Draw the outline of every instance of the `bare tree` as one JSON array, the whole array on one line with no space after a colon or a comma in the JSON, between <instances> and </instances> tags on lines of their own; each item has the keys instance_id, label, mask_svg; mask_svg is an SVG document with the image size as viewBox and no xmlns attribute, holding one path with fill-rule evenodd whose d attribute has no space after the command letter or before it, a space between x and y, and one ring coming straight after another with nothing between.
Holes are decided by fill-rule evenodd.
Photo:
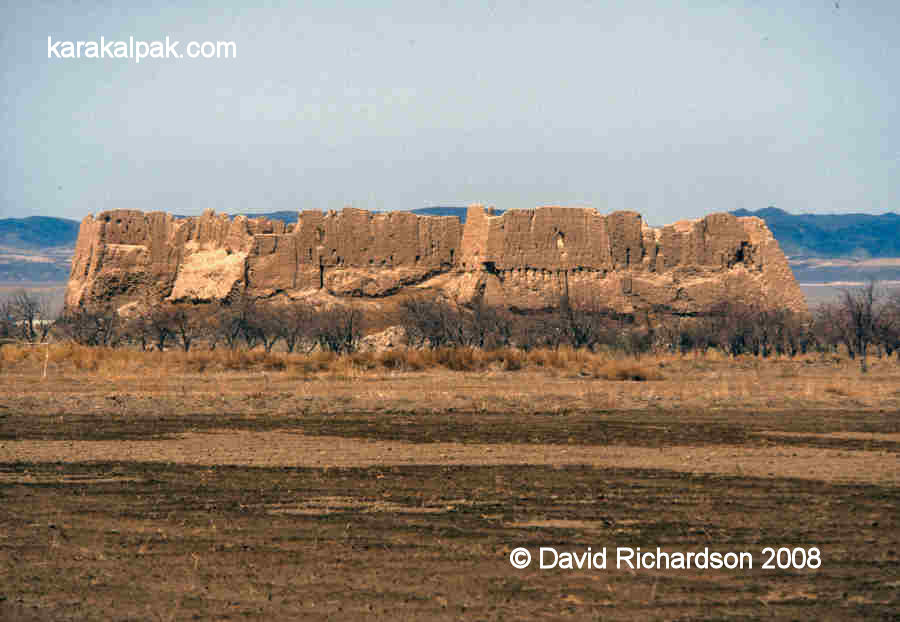
<instances>
[{"instance_id":1,"label":"bare tree","mask_svg":"<svg viewBox=\"0 0 900 622\"><path fill-rule=\"evenodd\" d=\"M232 350L236 350L242 339L251 350L256 343L259 335L255 331L255 327L251 326L251 319L257 311L257 306L254 300L248 296L242 296L231 302L220 305L213 319L214 329L217 333L217 339L219 338Z\"/></svg>"},{"instance_id":2,"label":"bare tree","mask_svg":"<svg viewBox=\"0 0 900 622\"><path fill-rule=\"evenodd\" d=\"M174 340L176 336L175 319L176 309L166 306L155 306L148 310L145 315L145 321L150 335L151 341L155 346L158 351L164 351L166 344L170 339Z\"/></svg>"},{"instance_id":3,"label":"bare tree","mask_svg":"<svg viewBox=\"0 0 900 622\"><path fill-rule=\"evenodd\" d=\"M313 333L315 340L321 349L337 353L350 353L356 351L361 337L360 325L361 321L361 314L358 310L351 307L341 307L335 306L321 311L315 314Z\"/></svg>"},{"instance_id":4,"label":"bare tree","mask_svg":"<svg viewBox=\"0 0 900 622\"><path fill-rule=\"evenodd\" d=\"M7 339L12 339L17 337L17 327L15 310L11 300L7 299L0 302L0 338Z\"/></svg>"},{"instance_id":5,"label":"bare tree","mask_svg":"<svg viewBox=\"0 0 900 622\"><path fill-rule=\"evenodd\" d=\"M3 316L8 325L4 330L8 331L11 335L32 343L45 340L49 333L52 323L49 300L22 289L13 294L4 304Z\"/></svg>"},{"instance_id":6,"label":"bare tree","mask_svg":"<svg viewBox=\"0 0 900 622\"><path fill-rule=\"evenodd\" d=\"M64 338L69 339L81 345L96 346L116 346L122 338L122 322L115 310L109 307L90 310L79 308L67 310L58 318L54 325L54 329Z\"/></svg>"},{"instance_id":7,"label":"bare tree","mask_svg":"<svg viewBox=\"0 0 900 622\"><path fill-rule=\"evenodd\" d=\"M186 305L178 305L169 309L169 330L185 353L188 352L196 340L208 332L208 312L204 308Z\"/></svg>"},{"instance_id":8,"label":"bare tree","mask_svg":"<svg viewBox=\"0 0 900 622\"><path fill-rule=\"evenodd\" d=\"M596 300L585 300L575 301L563 296L560 300L558 311L562 328L568 342L574 349L583 348L592 349L601 344L616 346L620 345L620 338L627 329L625 325L632 323L632 319L617 313L601 304Z\"/></svg>"},{"instance_id":9,"label":"bare tree","mask_svg":"<svg viewBox=\"0 0 900 622\"><path fill-rule=\"evenodd\" d=\"M536 348L547 348L558 349L565 341L565 328L558 312L540 312L518 315L513 325L513 333L511 340L516 346L525 350L530 350Z\"/></svg>"},{"instance_id":10,"label":"bare tree","mask_svg":"<svg viewBox=\"0 0 900 622\"><path fill-rule=\"evenodd\" d=\"M403 302L403 311L402 324L410 344L417 348L426 346L433 348L456 345L464 345L465 340L465 333L464 320L459 306L436 301L422 297L409 299Z\"/></svg>"},{"instance_id":11,"label":"bare tree","mask_svg":"<svg viewBox=\"0 0 900 622\"><path fill-rule=\"evenodd\" d=\"M850 331L846 316L838 303L822 303L814 310L813 329L817 337L820 349L824 348L828 352L836 353L841 343L847 343L848 353L852 358L856 356L852 349L852 342L849 338Z\"/></svg>"},{"instance_id":12,"label":"bare tree","mask_svg":"<svg viewBox=\"0 0 900 622\"><path fill-rule=\"evenodd\" d=\"M128 343L140 343L141 351L145 351L152 347L152 329L145 313L139 313L128 318L123 318L124 327L124 331L127 336Z\"/></svg>"},{"instance_id":13,"label":"bare tree","mask_svg":"<svg viewBox=\"0 0 900 622\"><path fill-rule=\"evenodd\" d=\"M300 344L311 340L313 325L313 313L309 306L301 302L294 302L280 308L277 312L279 337L284 341L287 351L293 353Z\"/></svg>"},{"instance_id":14,"label":"bare tree","mask_svg":"<svg viewBox=\"0 0 900 622\"><path fill-rule=\"evenodd\" d=\"M876 335L876 328L879 322L879 299L881 295L877 289L875 280L870 280L866 286L855 290L846 289L842 291L841 302L841 308L846 317L846 324L848 328L848 344L860 357L861 373L867 373L867 352Z\"/></svg>"},{"instance_id":15,"label":"bare tree","mask_svg":"<svg viewBox=\"0 0 900 622\"><path fill-rule=\"evenodd\" d=\"M893 292L884 304L875 327L877 341L884 349L889 358L896 351L900 351L900 292Z\"/></svg>"},{"instance_id":16,"label":"bare tree","mask_svg":"<svg viewBox=\"0 0 900 622\"><path fill-rule=\"evenodd\" d=\"M254 345L256 341L261 342L266 352L271 352L275 344L283 338L281 309L269 305L263 306L257 305L256 310L245 319L245 337L250 345L252 338Z\"/></svg>"},{"instance_id":17,"label":"bare tree","mask_svg":"<svg viewBox=\"0 0 900 622\"><path fill-rule=\"evenodd\" d=\"M37 334L35 328L35 324L38 320L40 316L40 304L37 298L25 290L20 290L14 294L11 301L17 322L21 329L21 334L23 339L29 342L35 342Z\"/></svg>"},{"instance_id":18,"label":"bare tree","mask_svg":"<svg viewBox=\"0 0 900 622\"><path fill-rule=\"evenodd\" d=\"M509 312L486 304L482 297L478 297L471 305L469 328L469 345L485 349L500 348L509 346L512 340L513 322Z\"/></svg>"}]
</instances>

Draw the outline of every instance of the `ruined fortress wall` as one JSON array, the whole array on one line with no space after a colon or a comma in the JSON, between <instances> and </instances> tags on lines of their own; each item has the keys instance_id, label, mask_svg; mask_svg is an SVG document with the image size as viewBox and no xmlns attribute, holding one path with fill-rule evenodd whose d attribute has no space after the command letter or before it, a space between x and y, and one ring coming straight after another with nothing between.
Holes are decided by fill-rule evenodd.
<instances>
[{"instance_id":1,"label":"ruined fortress wall","mask_svg":"<svg viewBox=\"0 0 900 622\"><path fill-rule=\"evenodd\" d=\"M510 211L498 216L480 206L471 206L464 226L456 217L421 216L406 212L374 213L349 208L338 212L303 211L295 224L220 215L208 210L198 217L179 219L167 214L117 210L86 218L82 223L66 297L68 306L190 300L199 301L220 300L241 292L260 298L301 297L315 293L341 297L385 298L408 287L429 287L439 295L465 300L483 294L489 303L528 309L554 306L564 294L580 302L609 306L624 311L661 306L680 313L697 313L727 299L805 311L805 302L778 244L762 220L719 214L653 229L634 212L601 213L593 209L552 207Z\"/></svg>"},{"instance_id":2,"label":"ruined fortress wall","mask_svg":"<svg viewBox=\"0 0 900 622\"><path fill-rule=\"evenodd\" d=\"M271 295L280 291L326 288L333 293L340 295L384 296L407 284L420 281L430 275L453 267L463 231L459 219L452 217L424 217L402 212L378 214L350 208L338 212L303 211L296 222L283 234L257 235L248 260L247 286L265 295Z\"/></svg>"},{"instance_id":3,"label":"ruined fortress wall","mask_svg":"<svg viewBox=\"0 0 900 622\"><path fill-rule=\"evenodd\" d=\"M696 313L726 300L806 311L805 300L796 283L785 258L764 222L757 218L740 218L724 213L654 229L644 224L639 214L632 212L616 212L605 215L593 209L546 207L530 210L514 210L497 217L477 205L468 209L459 268L465 271L483 269L482 285L489 302L526 308L556 305L562 294L579 303L601 304L628 311L644 307L667 307L677 312Z\"/></svg>"}]
</instances>

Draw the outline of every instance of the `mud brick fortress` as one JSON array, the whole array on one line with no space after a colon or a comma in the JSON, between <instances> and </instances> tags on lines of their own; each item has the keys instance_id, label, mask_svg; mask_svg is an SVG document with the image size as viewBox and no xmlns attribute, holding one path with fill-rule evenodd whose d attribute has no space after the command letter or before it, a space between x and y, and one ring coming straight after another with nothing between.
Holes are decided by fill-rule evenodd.
<instances>
[{"instance_id":1,"label":"mud brick fortress","mask_svg":"<svg viewBox=\"0 0 900 622\"><path fill-rule=\"evenodd\" d=\"M628 312L651 308L678 314L698 314L725 300L806 311L806 303L778 244L762 220L722 213L657 228L647 226L638 213L622 211L605 214L590 208L541 207L533 210L512 210L499 215L478 205L469 207L465 223L452 216L422 216L407 212L374 213L350 208L337 212L302 211L294 224L261 218L231 217L208 210L198 217L180 218L167 213L114 210L87 217L81 225L66 296L67 307L113 304L116 308L165 301L211 302L241 295L275 301L305 298L338 301L350 298L386 301L399 294L424 292L464 302L482 295L486 303L525 310L554 307L563 296Z\"/></svg>"}]
</instances>

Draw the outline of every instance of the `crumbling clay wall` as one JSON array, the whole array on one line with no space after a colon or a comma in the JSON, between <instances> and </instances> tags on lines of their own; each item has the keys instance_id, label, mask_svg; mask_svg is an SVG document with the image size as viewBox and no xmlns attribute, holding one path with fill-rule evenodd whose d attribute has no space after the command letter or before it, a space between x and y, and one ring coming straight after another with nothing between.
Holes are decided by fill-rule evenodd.
<instances>
[{"instance_id":1,"label":"crumbling clay wall","mask_svg":"<svg viewBox=\"0 0 900 622\"><path fill-rule=\"evenodd\" d=\"M527 309L555 305L563 295L580 304L606 306L629 312L644 308L662 308L678 313L698 313L726 300L806 311L805 300L775 239L762 220L753 217L739 218L727 213L714 214L698 220L683 221L657 229L646 226L638 213L622 211L604 215L593 209L544 207L533 210L513 210L496 217L477 205L469 208L460 259L462 271L481 270L482 276L472 290L485 292L488 302Z\"/></svg>"},{"instance_id":2,"label":"crumbling clay wall","mask_svg":"<svg viewBox=\"0 0 900 622\"><path fill-rule=\"evenodd\" d=\"M456 217L421 216L406 212L374 213L349 208L339 212L303 211L295 224L205 213L198 217L179 219L167 214L117 210L86 218L81 226L66 297L67 306L122 305L138 302L222 300L241 293L260 298L317 296L385 298L409 288L429 288L437 294L466 301L481 295L491 304L530 309L555 306L563 295L578 303L607 306L626 312L646 308L663 308L678 313L698 313L722 301L741 301L805 311L805 302L778 244L762 220L717 214L656 229L648 227L634 211L603 214L593 209L552 207L508 211L498 216L480 206L471 206L464 227Z\"/></svg>"},{"instance_id":3,"label":"crumbling clay wall","mask_svg":"<svg viewBox=\"0 0 900 622\"><path fill-rule=\"evenodd\" d=\"M382 297L395 292L402 287L421 282L430 276L451 269L460 245L462 229L459 219L452 217L425 217L406 212L375 213L350 208L337 212L304 211L288 232L278 235L257 236L248 261L247 286L259 295L270 296L280 292L296 290L325 289L332 295Z\"/></svg>"},{"instance_id":4,"label":"crumbling clay wall","mask_svg":"<svg viewBox=\"0 0 900 622\"><path fill-rule=\"evenodd\" d=\"M222 300L242 291L260 298L322 290L336 296L382 297L434 275L452 270L462 235L462 225L456 217L424 217L409 213L373 213L349 208L339 212L302 211L296 224L215 214L210 209L198 217L177 219L168 214L116 209L82 221L66 297L67 306L123 305L134 302Z\"/></svg>"}]
</instances>

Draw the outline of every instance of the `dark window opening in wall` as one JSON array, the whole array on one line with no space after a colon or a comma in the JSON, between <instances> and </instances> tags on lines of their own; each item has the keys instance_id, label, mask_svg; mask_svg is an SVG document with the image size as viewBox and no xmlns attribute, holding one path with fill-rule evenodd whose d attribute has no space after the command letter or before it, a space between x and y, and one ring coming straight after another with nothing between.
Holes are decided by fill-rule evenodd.
<instances>
[{"instance_id":1,"label":"dark window opening in wall","mask_svg":"<svg viewBox=\"0 0 900 622\"><path fill-rule=\"evenodd\" d=\"M630 264L630 248L626 248L626 258L625 265L627 268Z\"/></svg>"},{"instance_id":2,"label":"dark window opening in wall","mask_svg":"<svg viewBox=\"0 0 900 622\"><path fill-rule=\"evenodd\" d=\"M324 265L320 264L319 267L319 289L323 289L324 287Z\"/></svg>"},{"instance_id":3,"label":"dark window opening in wall","mask_svg":"<svg viewBox=\"0 0 900 622\"><path fill-rule=\"evenodd\" d=\"M389 260L393 265L394 257L392 253L389 257Z\"/></svg>"},{"instance_id":4,"label":"dark window opening in wall","mask_svg":"<svg viewBox=\"0 0 900 622\"><path fill-rule=\"evenodd\" d=\"M454 259L455 251L454 249L450 249L449 254L450 252L450 262L453 263Z\"/></svg>"},{"instance_id":5,"label":"dark window opening in wall","mask_svg":"<svg viewBox=\"0 0 900 622\"><path fill-rule=\"evenodd\" d=\"M418 255L415 255L415 263L418 263L420 260L420 255L416 254Z\"/></svg>"},{"instance_id":6,"label":"dark window opening in wall","mask_svg":"<svg viewBox=\"0 0 900 622\"><path fill-rule=\"evenodd\" d=\"M491 274L497 275L498 273L495 262L493 261L487 261L483 263L483 267L485 271Z\"/></svg>"},{"instance_id":7,"label":"dark window opening in wall","mask_svg":"<svg viewBox=\"0 0 900 622\"><path fill-rule=\"evenodd\" d=\"M308 256L309 260L312 260L312 247L308 248Z\"/></svg>"}]
</instances>

